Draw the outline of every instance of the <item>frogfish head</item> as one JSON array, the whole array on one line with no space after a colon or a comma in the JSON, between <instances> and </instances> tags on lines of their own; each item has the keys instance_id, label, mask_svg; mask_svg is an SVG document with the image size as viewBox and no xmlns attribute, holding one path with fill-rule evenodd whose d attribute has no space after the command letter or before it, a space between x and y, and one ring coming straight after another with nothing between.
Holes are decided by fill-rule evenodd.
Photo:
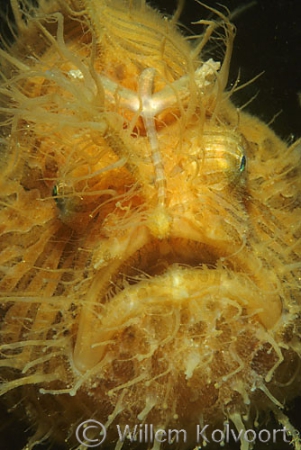
<instances>
[{"instance_id":1,"label":"frogfish head","mask_svg":"<svg viewBox=\"0 0 301 450\"><path fill-rule=\"evenodd\" d=\"M0 269L1 329L0 392L3 402L32 424L35 433L27 443L29 449L45 438L77 447L75 428L85 420L95 418L105 425L109 448L138 448L141 442L119 443L116 426L153 424L154 430L186 429L186 442L169 442L168 448L190 449L204 442L195 435L195 426L208 424L208 433L228 421L238 432L252 427L270 413L293 434L294 428L281 409L300 393L301 231L300 225L301 143L288 147L264 124L233 106L225 89L235 28L221 12L215 10L216 20L204 21L205 33L193 46L177 30L173 20L164 18L141 1L75 0L48 2L42 0L38 9L25 0L22 11L13 0L16 40L1 51L1 152ZM224 29L225 50L223 60L203 59L203 48L219 29ZM158 440L148 448L159 449L168 444ZM241 450L249 450L252 445L241 437ZM301 448L295 439L295 450Z\"/></svg>"}]
</instances>

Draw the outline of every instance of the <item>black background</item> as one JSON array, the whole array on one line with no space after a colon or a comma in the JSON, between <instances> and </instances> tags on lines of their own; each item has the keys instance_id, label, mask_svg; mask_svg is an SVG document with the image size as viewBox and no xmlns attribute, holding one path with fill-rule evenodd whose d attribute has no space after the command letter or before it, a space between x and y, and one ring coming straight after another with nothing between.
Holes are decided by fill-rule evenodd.
<instances>
[{"instance_id":1,"label":"black background","mask_svg":"<svg viewBox=\"0 0 301 450\"><path fill-rule=\"evenodd\" d=\"M282 138L291 143L295 139L301 136L301 107L298 101L298 92L301 92L301 0L258 0L254 5L233 19L237 29L229 81L229 88L236 79L240 71L241 84L246 82L258 74L264 71L263 75L253 83L237 93L234 98L234 102L238 105L243 105L257 93L257 97L247 106L247 111L255 114L268 124L277 115L271 126ZM26 432L18 422L12 422L9 433L4 433L3 427L6 416L2 417L0 413L0 450L20 450L25 443ZM190 23L201 18L212 17L209 11L193 0L187 0L181 21L193 33L200 34L203 29ZM209 6L222 10L221 3L233 12L236 8L250 3L250 1L230 0L212 1L206 0ZM150 3L165 14L170 14L176 9L176 0L154 0ZM293 424L301 430L301 402L297 399L290 410L289 415ZM262 445L259 450L274 450L275 446ZM7 1L1 0L0 7L2 11L6 9ZM2 18L1 28L5 30L5 24ZM282 445L281 450L293 447L286 447Z\"/></svg>"},{"instance_id":2,"label":"black background","mask_svg":"<svg viewBox=\"0 0 301 450\"><path fill-rule=\"evenodd\" d=\"M242 105L257 94L257 96L246 109L250 112L255 114L269 124L276 117L271 126L283 139L290 140L301 136L301 107L298 101L298 92L301 92L301 0L260 0L256 2L250 1L232 0L222 1L203 1L211 7L224 11L220 4L225 6L232 12L245 5L255 2L253 6L240 13L233 21L237 29L231 66L229 88L240 72L241 83L247 82L260 73L264 72L262 76L237 94L234 98L236 105ZM211 17L209 11L193 0L186 0L185 8L180 21L196 34L202 32L202 28L190 23L201 18ZM177 4L175 0L157 0L150 3L166 13L171 13Z\"/></svg>"}]
</instances>

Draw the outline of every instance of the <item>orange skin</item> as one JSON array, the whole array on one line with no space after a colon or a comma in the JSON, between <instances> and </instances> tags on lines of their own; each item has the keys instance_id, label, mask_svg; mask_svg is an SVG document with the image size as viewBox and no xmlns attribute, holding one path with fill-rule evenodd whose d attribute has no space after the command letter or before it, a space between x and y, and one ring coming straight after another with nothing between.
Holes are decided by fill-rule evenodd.
<instances>
[{"instance_id":1,"label":"orange skin","mask_svg":"<svg viewBox=\"0 0 301 450\"><path fill-rule=\"evenodd\" d=\"M5 405L13 406L19 398L18 413L36 426L35 435L27 442L30 449L51 430L50 440L76 446L75 429L82 421L95 417L106 425L112 448L117 448L116 424L152 423L156 429L185 428L191 438L180 449L196 446L193 430L201 419L213 429L228 419L238 431L254 426L256 415L271 411L279 422L293 433L294 429L280 407L300 393L300 272L301 268L300 207L300 142L288 148L265 124L235 108L225 91L234 31L226 17L216 11L220 20L205 23L208 31L194 48L177 31L175 25L138 1L134 9L119 2L93 1L42 2L35 18L29 15L25 24L15 1L11 0L20 37L8 50L1 50L3 78L0 87L3 136L0 225L0 288L2 305L0 374L4 381L0 390ZM223 62L203 61L200 51L219 26L225 29L225 52ZM241 441L241 450L249 450L247 441ZM300 441L294 440L295 450L300 450Z\"/></svg>"}]
</instances>

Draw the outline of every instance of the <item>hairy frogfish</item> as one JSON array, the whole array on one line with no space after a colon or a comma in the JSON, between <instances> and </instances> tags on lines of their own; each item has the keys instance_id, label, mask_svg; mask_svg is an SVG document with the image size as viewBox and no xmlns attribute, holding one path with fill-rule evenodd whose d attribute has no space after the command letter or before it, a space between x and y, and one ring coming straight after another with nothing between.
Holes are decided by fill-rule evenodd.
<instances>
[{"instance_id":1,"label":"hairy frogfish","mask_svg":"<svg viewBox=\"0 0 301 450\"><path fill-rule=\"evenodd\" d=\"M266 125L233 104L227 83L235 30L225 9L210 10L210 19L197 21L204 31L201 36L186 36L178 29L178 14L166 18L143 0L40 0L38 4L27 0L10 0L14 18L9 24L11 37L2 39L0 95L1 151L0 256L0 353L1 401L7 410L26 422L30 428L26 450L42 442L80 450L101 444L104 449L195 449L214 441L214 430L230 426L242 450L253 449L252 439L246 439L245 430L260 430L270 417L287 431L295 450L301 449L298 433L285 409L301 392L301 143L286 144ZM155 438L142 443L130 431L151 427ZM185 430L184 440L178 433L167 439L167 430ZM213 44L219 47L220 59L209 54Z\"/></svg>"}]
</instances>

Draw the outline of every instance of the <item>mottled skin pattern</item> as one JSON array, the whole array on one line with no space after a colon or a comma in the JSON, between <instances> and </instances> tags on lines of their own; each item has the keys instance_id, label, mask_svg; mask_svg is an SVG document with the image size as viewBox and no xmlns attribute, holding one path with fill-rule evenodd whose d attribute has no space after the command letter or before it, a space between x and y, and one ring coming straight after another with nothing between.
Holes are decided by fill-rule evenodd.
<instances>
[{"instance_id":1,"label":"mottled skin pattern","mask_svg":"<svg viewBox=\"0 0 301 450\"><path fill-rule=\"evenodd\" d=\"M77 447L74 432L78 423L93 417L107 425L109 447L116 448L116 424L154 424L155 428L185 428L189 435L188 443L168 444L166 448L193 448L196 444L194 431L196 424L208 424L211 430L229 420L235 430L252 428L271 411L278 422L294 432L281 407L301 393L300 353L301 255L300 200L301 196L301 147L298 143L288 148L267 126L232 106L226 88L234 29L220 12L215 22L206 22L207 30L193 47L177 31L173 22L162 18L142 2L78 1L41 3L39 11L21 14L16 0L12 1L18 33L14 46L1 51L1 143L0 260L1 330L0 391L4 402L32 425L34 435L27 444L30 449L43 438ZM225 52L223 62L202 61L200 53L209 38L224 29ZM249 444L242 439L241 450L249 450ZM157 441L146 448L160 449ZM295 439L295 449L300 450L300 443Z\"/></svg>"}]
</instances>

